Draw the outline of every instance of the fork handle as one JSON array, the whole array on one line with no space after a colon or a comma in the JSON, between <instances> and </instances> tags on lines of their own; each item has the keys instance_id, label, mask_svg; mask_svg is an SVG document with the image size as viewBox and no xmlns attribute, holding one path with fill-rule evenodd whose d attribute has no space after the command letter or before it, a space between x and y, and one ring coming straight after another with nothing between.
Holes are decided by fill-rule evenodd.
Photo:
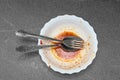
<instances>
[{"instance_id":1,"label":"fork handle","mask_svg":"<svg viewBox=\"0 0 120 80\"><path fill-rule=\"evenodd\" d=\"M48 45L36 46L23 45L20 46L16 48L16 51L23 52L30 52L34 51L45 48L53 47L60 46L57 44L53 45Z\"/></svg>"},{"instance_id":2,"label":"fork handle","mask_svg":"<svg viewBox=\"0 0 120 80\"><path fill-rule=\"evenodd\" d=\"M55 39L50 37L39 35L27 32L23 30L18 30L17 32L16 30L16 35L20 37L31 37L41 39L47 40L51 40L59 42L61 42L61 40Z\"/></svg>"}]
</instances>

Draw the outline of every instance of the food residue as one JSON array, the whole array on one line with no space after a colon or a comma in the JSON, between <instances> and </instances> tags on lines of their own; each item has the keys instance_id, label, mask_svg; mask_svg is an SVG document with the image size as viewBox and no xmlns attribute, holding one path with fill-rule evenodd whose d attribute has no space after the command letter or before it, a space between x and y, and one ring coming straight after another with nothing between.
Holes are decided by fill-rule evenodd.
<instances>
[{"instance_id":1,"label":"food residue","mask_svg":"<svg viewBox=\"0 0 120 80\"><path fill-rule=\"evenodd\" d=\"M52 53L59 59L63 61L68 61L72 59L76 56L78 56L76 55L80 53L80 50L79 50L72 52L68 52L64 50L60 47L54 47L56 48L52 48L53 53L52 51ZM65 31L59 34L55 37L57 39L62 40L66 37L69 36L73 36L80 37L78 35L73 32L69 32ZM56 44L55 42L54 44Z\"/></svg>"},{"instance_id":2,"label":"food residue","mask_svg":"<svg viewBox=\"0 0 120 80\"><path fill-rule=\"evenodd\" d=\"M43 44L42 40L40 40L40 44Z\"/></svg>"}]
</instances>

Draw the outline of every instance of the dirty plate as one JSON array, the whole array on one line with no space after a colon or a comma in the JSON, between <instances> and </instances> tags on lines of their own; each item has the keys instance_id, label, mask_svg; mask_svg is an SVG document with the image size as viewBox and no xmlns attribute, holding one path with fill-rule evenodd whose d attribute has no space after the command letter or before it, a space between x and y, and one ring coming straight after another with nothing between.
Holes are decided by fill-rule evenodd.
<instances>
[{"instance_id":1,"label":"dirty plate","mask_svg":"<svg viewBox=\"0 0 120 80\"><path fill-rule=\"evenodd\" d=\"M40 35L43 35L59 39L63 39L64 37L72 35L75 36L81 37L84 41L84 48L79 50L80 51L71 52L67 52L60 48L49 48L41 49L40 48L39 53L43 61L44 63L45 61L46 65L55 71L59 72L63 74L70 74L80 72L82 70L87 68L87 66L91 64L93 60L96 56L96 54L98 47L97 48L98 42L97 37L95 32L94 31L93 27L86 21L80 17L78 17L74 15L62 15L60 16L59 16L50 20L51 21L47 22L41 30L40 33ZM40 39L38 41L38 45L52 44L54 44L49 41L46 40L44 41Z\"/></svg>"}]
</instances>

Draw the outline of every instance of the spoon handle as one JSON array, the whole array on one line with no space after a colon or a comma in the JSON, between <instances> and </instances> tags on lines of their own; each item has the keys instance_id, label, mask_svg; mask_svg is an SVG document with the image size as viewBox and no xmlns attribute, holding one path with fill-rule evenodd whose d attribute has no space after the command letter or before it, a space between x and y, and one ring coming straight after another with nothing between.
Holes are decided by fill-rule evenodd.
<instances>
[{"instance_id":1,"label":"spoon handle","mask_svg":"<svg viewBox=\"0 0 120 80\"><path fill-rule=\"evenodd\" d=\"M20 37L31 37L41 39L47 40L51 40L60 42L62 41L54 38L53 38L45 36L35 34L27 32L23 30L18 30L17 32L16 30L16 35Z\"/></svg>"},{"instance_id":2,"label":"spoon handle","mask_svg":"<svg viewBox=\"0 0 120 80\"><path fill-rule=\"evenodd\" d=\"M55 45L48 45L36 46L24 45L22 45L16 48L16 51L23 52L30 52L34 51L45 48L53 47L60 46L57 44Z\"/></svg>"}]
</instances>

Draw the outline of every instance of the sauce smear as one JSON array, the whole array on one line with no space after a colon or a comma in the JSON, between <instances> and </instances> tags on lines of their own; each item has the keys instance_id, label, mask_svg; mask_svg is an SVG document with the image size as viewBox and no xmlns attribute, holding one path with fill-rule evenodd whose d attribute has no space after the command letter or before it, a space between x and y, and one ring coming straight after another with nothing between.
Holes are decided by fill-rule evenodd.
<instances>
[{"instance_id":1,"label":"sauce smear","mask_svg":"<svg viewBox=\"0 0 120 80\"><path fill-rule=\"evenodd\" d=\"M51 49L54 50L55 53L58 58L62 58L62 60L68 60L74 58L79 52L80 54L80 50L79 50L72 52L68 52L64 50L60 47L56 47ZM58 39L63 40L64 38L69 36L73 36L80 37L78 35L72 32L69 32L65 31L61 33L54 38ZM58 43L54 43L52 44L56 44Z\"/></svg>"}]
</instances>

